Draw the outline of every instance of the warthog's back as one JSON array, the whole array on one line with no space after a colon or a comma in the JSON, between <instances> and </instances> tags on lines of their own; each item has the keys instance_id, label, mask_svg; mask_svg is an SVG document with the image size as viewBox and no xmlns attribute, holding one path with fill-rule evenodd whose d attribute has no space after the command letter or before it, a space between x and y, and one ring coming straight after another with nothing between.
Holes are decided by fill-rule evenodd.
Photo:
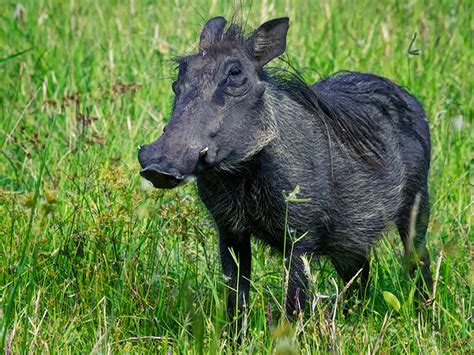
<instances>
[{"instance_id":1,"label":"warthog's back","mask_svg":"<svg viewBox=\"0 0 474 355\"><path fill-rule=\"evenodd\" d=\"M387 79L371 74L349 72L335 75L313 85L313 89L326 101L327 105L339 115L344 115L350 119L356 117L366 117L376 124L377 133L385 145L395 144L395 146L384 148L399 153L406 176L409 180L416 179L426 180L430 158L430 139L428 122L424 110L416 98L401 87ZM360 118L357 122L361 122Z\"/></svg>"}]
</instances>

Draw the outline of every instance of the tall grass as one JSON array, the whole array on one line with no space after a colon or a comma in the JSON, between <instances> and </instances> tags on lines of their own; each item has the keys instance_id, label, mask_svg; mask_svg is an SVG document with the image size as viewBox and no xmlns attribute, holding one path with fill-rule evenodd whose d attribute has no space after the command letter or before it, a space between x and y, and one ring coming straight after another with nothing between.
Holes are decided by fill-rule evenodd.
<instances>
[{"instance_id":1,"label":"tall grass","mask_svg":"<svg viewBox=\"0 0 474 355\"><path fill-rule=\"evenodd\" d=\"M287 352L469 352L472 337L472 225L473 93L472 66L473 3L469 1L276 1L268 0L230 3L215 1L32 1L5 1L0 2L0 198L0 342L6 352L189 352L212 353L239 350L244 353ZM413 297L415 285L403 272L402 248L397 233L389 232L373 253L369 298L352 306L347 315L327 297L341 292L343 285L328 262L321 260L308 263L313 297L304 318L291 325L280 324L284 272L280 255L253 243L253 279L243 344L231 343L223 298L225 289L216 246L216 234L192 185L166 192L148 189L139 181L136 145L156 139L169 116L172 94L170 84L175 74L171 57L194 51L204 18L222 14L247 23L249 29L272 17L287 16L291 18L287 55L310 82L342 69L375 72L408 87L423 103L430 120L433 148L430 184L432 211L428 234L436 292L433 304L417 311ZM383 298L387 291L401 304L399 310L393 298Z\"/></svg>"}]
</instances>

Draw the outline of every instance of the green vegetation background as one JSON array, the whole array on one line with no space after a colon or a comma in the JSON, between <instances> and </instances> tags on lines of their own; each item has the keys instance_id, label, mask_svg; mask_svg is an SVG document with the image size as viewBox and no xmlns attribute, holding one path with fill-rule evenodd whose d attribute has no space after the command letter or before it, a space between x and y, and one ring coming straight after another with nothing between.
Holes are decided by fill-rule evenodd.
<instances>
[{"instance_id":1,"label":"green vegetation background","mask_svg":"<svg viewBox=\"0 0 474 355\"><path fill-rule=\"evenodd\" d=\"M334 295L343 285L326 261L311 264L313 303L302 321L291 326L278 326L282 296L282 258L255 244L252 297L241 352L410 352L435 353L472 351L472 297L473 133L473 1L270 1L99 1L5 0L0 3L0 339L6 353L37 352L217 352L237 350L228 339L223 285L216 245L216 234L192 185L171 191L144 190L139 179L136 146L157 138L169 113L172 100L171 83L175 73L171 57L195 51L201 26L208 17L222 14L246 22L250 30L271 17L291 17L287 53L309 83L342 69L377 73L404 85L422 101L431 123L433 150L430 183L432 210L428 239L437 288L433 304L417 313L413 300L414 283L405 276L400 239L390 231L373 253L372 279L369 299L354 306L347 315L316 294ZM384 290L395 296L384 299Z\"/></svg>"}]
</instances>

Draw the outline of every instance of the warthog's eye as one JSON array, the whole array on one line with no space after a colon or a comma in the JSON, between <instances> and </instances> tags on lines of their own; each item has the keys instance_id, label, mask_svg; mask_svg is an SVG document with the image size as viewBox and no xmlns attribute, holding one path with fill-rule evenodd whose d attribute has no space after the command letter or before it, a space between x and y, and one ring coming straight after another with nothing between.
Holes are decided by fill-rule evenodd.
<instances>
[{"instance_id":1,"label":"warthog's eye","mask_svg":"<svg viewBox=\"0 0 474 355\"><path fill-rule=\"evenodd\" d=\"M243 74L241 69L239 65L234 65L229 69L227 77L225 81L226 86L235 87L239 87L244 84L247 80L247 79Z\"/></svg>"},{"instance_id":2,"label":"warthog's eye","mask_svg":"<svg viewBox=\"0 0 474 355\"><path fill-rule=\"evenodd\" d=\"M238 97L245 95L249 89L248 80L243 71L240 62L236 61L232 61L226 64L226 68L224 74L226 75L224 79L220 82L219 86L223 92L225 94L229 96Z\"/></svg>"},{"instance_id":3,"label":"warthog's eye","mask_svg":"<svg viewBox=\"0 0 474 355\"><path fill-rule=\"evenodd\" d=\"M237 76L241 74L242 73L241 69L237 66L232 66L234 67L231 67L228 73L228 76Z\"/></svg>"}]
</instances>

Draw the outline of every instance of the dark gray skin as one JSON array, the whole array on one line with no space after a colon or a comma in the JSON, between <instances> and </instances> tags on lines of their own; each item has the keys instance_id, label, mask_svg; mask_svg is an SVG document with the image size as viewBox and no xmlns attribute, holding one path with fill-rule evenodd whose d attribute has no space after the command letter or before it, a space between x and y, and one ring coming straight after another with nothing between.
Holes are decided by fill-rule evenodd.
<instances>
[{"instance_id":1,"label":"dark gray skin","mask_svg":"<svg viewBox=\"0 0 474 355\"><path fill-rule=\"evenodd\" d=\"M178 80L172 85L176 95L171 119L162 136L139 150L139 160L143 169L141 174L158 188L173 188L191 176L196 176L199 196L215 220L219 233L219 246L223 270L228 283L228 312L232 318L248 304L251 268L251 235L285 254L289 276L285 313L290 317L303 310L307 295L307 281L301 257L314 258L325 256L331 260L342 279L347 283L361 270L360 285L365 289L369 275L368 253L388 225L396 224L404 244L408 266L412 272L419 267L422 277L419 289L431 290L430 259L424 242L429 215L427 180L430 158L430 143L428 123L420 103L402 88L386 79L371 74L349 73L332 76L309 87L296 78L284 78L269 74L262 67L285 51L288 18L274 19L262 25L246 39L237 25L231 25L225 32L226 20L219 16L208 21L202 30L198 54L180 59ZM309 199L303 203L289 202L287 225L297 236L306 235L294 245L288 235L285 243L285 193L292 191L298 185L300 189L299 197ZM232 253L236 256L240 267L235 263Z\"/></svg>"}]
</instances>

